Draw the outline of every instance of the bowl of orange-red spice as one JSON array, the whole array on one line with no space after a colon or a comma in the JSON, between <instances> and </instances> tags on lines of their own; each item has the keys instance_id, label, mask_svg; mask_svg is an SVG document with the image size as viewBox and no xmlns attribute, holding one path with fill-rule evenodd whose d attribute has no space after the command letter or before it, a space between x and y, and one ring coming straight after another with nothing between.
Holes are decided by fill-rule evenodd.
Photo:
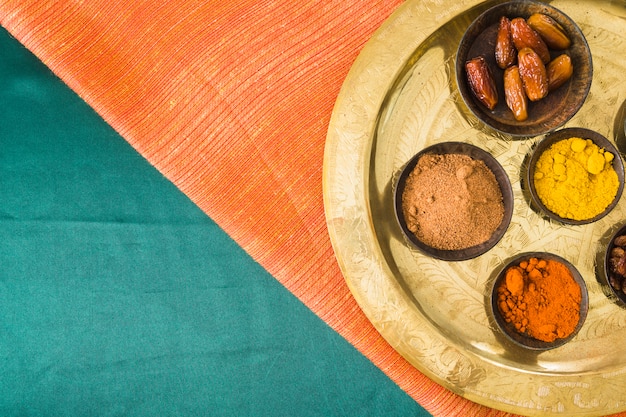
<instances>
[{"instance_id":1,"label":"bowl of orange-red spice","mask_svg":"<svg viewBox=\"0 0 626 417\"><path fill-rule=\"evenodd\" d=\"M589 300L586 285L582 277L575 267L565 259L555 254L544 252L529 252L518 255L505 264L494 280L491 295L490 309L498 329L512 344L534 351L543 351L556 348L569 342L580 330L587 316Z\"/></svg>"}]
</instances>

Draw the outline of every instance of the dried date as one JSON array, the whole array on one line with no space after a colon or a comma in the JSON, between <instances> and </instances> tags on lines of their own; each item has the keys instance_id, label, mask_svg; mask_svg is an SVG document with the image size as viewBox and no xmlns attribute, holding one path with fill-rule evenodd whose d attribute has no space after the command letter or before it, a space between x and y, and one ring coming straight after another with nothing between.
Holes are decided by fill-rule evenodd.
<instances>
[{"instance_id":1,"label":"dried date","mask_svg":"<svg viewBox=\"0 0 626 417\"><path fill-rule=\"evenodd\" d=\"M563 85L566 81L570 79L573 73L573 67L570 56L562 54L551 61L546 68L547 73L548 85L549 91L553 91Z\"/></svg>"},{"instance_id":2,"label":"dried date","mask_svg":"<svg viewBox=\"0 0 626 417\"><path fill-rule=\"evenodd\" d=\"M548 93L548 81L546 68L538 54L533 49L527 48L523 48L518 53L518 60L519 70L526 95L530 101L537 101L545 97Z\"/></svg>"},{"instance_id":3,"label":"dried date","mask_svg":"<svg viewBox=\"0 0 626 417\"><path fill-rule=\"evenodd\" d=\"M550 60L550 53L548 47L545 42L535 30L531 28L524 18L518 17L511 20L511 33L513 42L518 52L525 48L529 48L535 51L539 55L545 66Z\"/></svg>"},{"instance_id":4,"label":"dried date","mask_svg":"<svg viewBox=\"0 0 626 417\"><path fill-rule=\"evenodd\" d=\"M609 255L608 268L607 274L609 283L617 292L621 291L626 294L626 235L622 235L615 238L612 243L614 245Z\"/></svg>"},{"instance_id":5,"label":"dried date","mask_svg":"<svg viewBox=\"0 0 626 417\"><path fill-rule=\"evenodd\" d=\"M517 58L517 52L513 43L511 32L511 22L506 16L502 16L499 22L495 50L495 56L497 65L503 70L515 63Z\"/></svg>"},{"instance_id":6,"label":"dried date","mask_svg":"<svg viewBox=\"0 0 626 417\"><path fill-rule=\"evenodd\" d=\"M552 18L550 16L540 13L534 13L527 20L528 25L540 35L549 48L557 50L563 50L569 48L571 41L565 32L562 26Z\"/></svg>"},{"instance_id":7,"label":"dried date","mask_svg":"<svg viewBox=\"0 0 626 417\"><path fill-rule=\"evenodd\" d=\"M466 70L467 78L470 88L476 98L489 109L493 110L497 104L498 100L498 95L494 78L490 69L484 57L480 56L466 62L465 66Z\"/></svg>"},{"instance_id":8,"label":"dried date","mask_svg":"<svg viewBox=\"0 0 626 417\"><path fill-rule=\"evenodd\" d=\"M522 121L526 120L528 116L527 105L527 99L518 66L514 65L505 69L503 78L504 84L505 100L508 107L513 112L514 118L518 121Z\"/></svg>"}]
</instances>

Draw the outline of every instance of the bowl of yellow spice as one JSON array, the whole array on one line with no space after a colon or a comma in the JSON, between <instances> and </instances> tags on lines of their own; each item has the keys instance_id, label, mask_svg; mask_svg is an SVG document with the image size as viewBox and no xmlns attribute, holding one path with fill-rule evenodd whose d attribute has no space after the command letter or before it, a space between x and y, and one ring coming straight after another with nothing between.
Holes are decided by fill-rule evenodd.
<instances>
[{"instance_id":1,"label":"bowl of yellow spice","mask_svg":"<svg viewBox=\"0 0 626 417\"><path fill-rule=\"evenodd\" d=\"M620 199L624 185L624 166L619 151L613 143L597 132L583 128L567 128L551 133L539 142L529 159L526 179L532 201L537 208L551 219L567 224L579 225L595 222L609 213Z\"/></svg>"},{"instance_id":2,"label":"bowl of yellow spice","mask_svg":"<svg viewBox=\"0 0 626 417\"><path fill-rule=\"evenodd\" d=\"M556 348L563 345L574 338L583 325L587 315L589 302L586 285L581 275L572 264L560 256L546 252L528 252L516 256L504 265L497 275L493 283L490 306L493 317L498 328L509 342L529 350L542 351Z\"/></svg>"}]
</instances>

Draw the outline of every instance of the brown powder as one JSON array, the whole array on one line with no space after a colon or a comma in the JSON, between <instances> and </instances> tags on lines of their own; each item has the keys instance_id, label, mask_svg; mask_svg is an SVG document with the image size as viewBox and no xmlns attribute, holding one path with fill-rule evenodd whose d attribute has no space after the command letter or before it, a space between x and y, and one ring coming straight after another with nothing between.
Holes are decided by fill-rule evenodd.
<instances>
[{"instance_id":1,"label":"brown powder","mask_svg":"<svg viewBox=\"0 0 626 417\"><path fill-rule=\"evenodd\" d=\"M409 230L414 233L419 240L432 247L444 250L456 250L468 248L485 242L490 238L502 221L504 216L503 196L493 172L481 161L462 154L426 154L420 158L416 166L407 179L402 198L402 208Z\"/></svg>"}]
</instances>

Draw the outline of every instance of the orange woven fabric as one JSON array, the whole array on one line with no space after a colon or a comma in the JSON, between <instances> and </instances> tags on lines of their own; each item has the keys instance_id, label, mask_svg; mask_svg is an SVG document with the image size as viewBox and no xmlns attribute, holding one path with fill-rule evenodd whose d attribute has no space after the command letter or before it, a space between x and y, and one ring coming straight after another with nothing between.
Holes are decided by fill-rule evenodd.
<instances>
[{"instance_id":1,"label":"orange woven fabric","mask_svg":"<svg viewBox=\"0 0 626 417\"><path fill-rule=\"evenodd\" d=\"M177 0L162 2L151 0L1 0L0 23L36 55L88 103L139 152L196 203L272 275L388 375L415 400L436 416L498 416L507 415L460 398L439 386L412 367L385 342L362 313L347 288L335 259L326 228L322 197L322 164L326 131L336 96L350 67L364 43L399 4L401 0L371 0L364 2L327 1L251 0L213 1Z\"/></svg>"}]
</instances>

